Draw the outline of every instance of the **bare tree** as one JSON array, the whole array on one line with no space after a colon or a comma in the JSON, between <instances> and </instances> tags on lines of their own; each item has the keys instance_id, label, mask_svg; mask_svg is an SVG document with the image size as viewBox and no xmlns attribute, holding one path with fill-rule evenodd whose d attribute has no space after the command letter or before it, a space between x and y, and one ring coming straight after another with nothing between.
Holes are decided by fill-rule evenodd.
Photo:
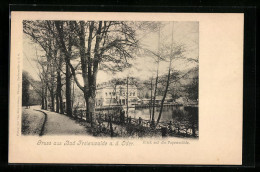
<instances>
[{"instance_id":1,"label":"bare tree","mask_svg":"<svg viewBox=\"0 0 260 172\"><path fill-rule=\"evenodd\" d=\"M132 53L137 47L138 43L135 37L135 32L126 22L104 21L71 21L67 22L63 21L55 21L55 25L58 31L59 45L65 56L66 61L70 68L72 74L77 85L83 92L85 100L87 105L86 109L87 113L87 119L92 123L94 122L95 104L96 81L99 68L119 71L124 69L126 67L130 66L127 59L129 58L133 58ZM69 50L70 43L69 45L68 41L79 50L79 54L81 66L82 77L83 81L83 85L80 84L77 78L75 67L71 64L72 54ZM70 35L68 40L64 39Z\"/></svg>"},{"instance_id":2,"label":"bare tree","mask_svg":"<svg viewBox=\"0 0 260 172\"><path fill-rule=\"evenodd\" d=\"M42 82L44 86L45 84L45 89L43 89L45 100L43 101L45 105L45 109L47 109L47 94L48 96L47 90L49 91L51 100L51 110L54 111L55 105L55 85L58 84L55 80L56 76L56 59L57 51L55 39L54 39L52 34L49 29L46 28L46 22L44 21L23 21L23 32L28 35L29 35L31 39L39 45L45 51L46 57L45 63L41 63L42 71L43 75L42 76Z\"/></svg>"},{"instance_id":3,"label":"bare tree","mask_svg":"<svg viewBox=\"0 0 260 172\"><path fill-rule=\"evenodd\" d=\"M62 74L65 74L66 78L66 111L67 115L72 115L71 98L71 75L70 70L66 62L66 66L67 66L64 73L64 56L63 52L61 52L57 42L58 41L57 32L55 25L53 21L24 21L23 29L25 34L29 35L32 39L34 41L44 50L46 55L45 63L40 63L42 70L42 75L41 79L43 84L46 85L46 89L41 90L45 96L42 104L46 105L45 109L47 109L47 88L50 93L52 110L54 110L54 97L56 97L56 112L64 113L63 105L62 88L63 84L62 83Z\"/></svg>"},{"instance_id":4,"label":"bare tree","mask_svg":"<svg viewBox=\"0 0 260 172\"><path fill-rule=\"evenodd\" d=\"M169 56L168 54L169 60L169 64L167 77L165 89L162 100L161 101L160 109L156 125L158 125L159 122L161 118L163 108L165 99L167 95L169 86L170 85L171 73L172 62L174 59L181 58L182 56L183 50L184 52L183 46L179 45L180 46L173 47L173 45L172 43L170 50L171 50Z\"/></svg>"}]
</instances>

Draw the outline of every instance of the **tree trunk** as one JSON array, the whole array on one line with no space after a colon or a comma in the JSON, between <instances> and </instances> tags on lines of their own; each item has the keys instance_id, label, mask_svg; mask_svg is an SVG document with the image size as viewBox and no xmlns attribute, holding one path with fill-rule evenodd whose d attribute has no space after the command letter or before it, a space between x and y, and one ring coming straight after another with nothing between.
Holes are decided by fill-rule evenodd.
<instances>
[{"instance_id":1,"label":"tree trunk","mask_svg":"<svg viewBox=\"0 0 260 172\"><path fill-rule=\"evenodd\" d=\"M162 113L164 102L167 95L169 85L171 69L172 59L172 54L170 57L170 59L168 73L167 81L165 91L163 97L161 101L160 111L158 117L156 125L157 126L160 120ZM172 53L173 36L173 29L172 27L172 32L171 37L172 35L171 44L171 53Z\"/></svg>"},{"instance_id":2,"label":"tree trunk","mask_svg":"<svg viewBox=\"0 0 260 172\"><path fill-rule=\"evenodd\" d=\"M73 89L72 87L72 97L71 106L73 110L75 98L74 85L74 81L73 79L72 85Z\"/></svg>"},{"instance_id":3,"label":"tree trunk","mask_svg":"<svg viewBox=\"0 0 260 172\"><path fill-rule=\"evenodd\" d=\"M72 112L71 101L71 74L70 69L67 63L66 64L66 111L67 115L72 116Z\"/></svg>"},{"instance_id":4,"label":"tree trunk","mask_svg":"<svg viewBox=\"0 0 260 172\"><path fill-rule=\"evenodd\" d=\"M81 86L79 82L77 80L75 70L71 64L70 65L70 60L71 56L69 52L71 51L71 38L69 35L69 44L68 51L66 50L66 46L64 41L63 28L63 24L56 20L55 24L59 35L60 43L61 48L65 54L67 66L68 64L74 77L74 79L78 87L83 91L85 100L86 102L86 117L88 121L90 117L91 124L94 120L95 106L95 98L96 80L96 76L98 68L99 58L99 54L98 52L99 48L99 44L101 40L100 35L102 26L102 22L99 22L99 27L97 33L95 48L94 53L95 51L94 59L92 62L91 57L91 53L92 35L94 28L94 21L92 21L89 27L89 35L87 47L87 52L85 44L86 43L85 34L85 23L84 21L80 21L79 28L78 37L79 35L79 47L80 53L79 51L81 62L82 76L84 84L84 86ZM66 82L66 87L68 83L69 84L66 88L66 96L70 96L70 82ZM67 99L67 104L70 109L71 107L71 98ZM66 81L69 81L68 75L66 75ZM92 73L92 69L93 67L93 71Z\"/></svg>"},{"instance_id":5,"label":"tree trunk","mask_svg":"<svg viewBox=\"0 0 260 172\"><path fill-rule=\"evenodd\" d=\"M41 109L44 109L45 107L45 102L44 104L45 100L44 102L44 97L42 96L41 104L42 103Z\"/></svg>"},{"instance_id":6,"label":"tree trunk","mask_svg":"<svg viewBox=\"0 0 260 172\"><path fill-rule=\"evenodd\" d=\"M55 98L53 88L52 88L50 92L51 100L51 111L53 111L54 113L55 109L54 110L55 102Z\"/></svg>"},{"instance_id":7,"label":"tree trunk","mask_svg":"<svg viewBox=\"0 0 260 172\"><path fill-rule=\"evenodd\" d=\"M60 105L59 98L59 94L58 94L60 89L59 82L59 75L57 70L57 82L56 95L56 113L59 113L60 111Z\"/></svg>"},{"instance_id":8,"label":"tree trunk","mask_svg":"<svg viewBox=\"0 0 260 172\"><path fill-rule=\"evenodd\" d=\"M128 76L127 78L127 97L126 102L127 100L126 104L127 102L127 110L126 113L128 118Z\"/></svg>"},{"instance_id":9,"label":"tree trunk","mask_svg":"<svg viewBox=\"0 0 260 172\"><path fill-rule=\"evenodd\" d=\"M110 115L109 120L110 131L110 135L112 138L114 134L113 129L111 117Z\"/></svg>"},{"instance_id":10,"label":"tree trunk","mask_svg":"<svg viewBox=\"0 0 260 172\"><path fill-rule=\"evenodd\" d=\"M152 118L152 123L151 121L152 127L153 127L155 123L154 122L155 105L156 97L157 90L158 80L159 67L160 59L159 55L160 51L160 28L159 26L158 37L158 54L157 69L156 75L155 86L154 94L153 103Z\"/></svg>"},{"instance_id":11,"label":"tree trunk","mask_svg":"<svg viewBox=\"0 0 260 172\"><path fill-rule=\"evenodd\" d=\"M150 121L152 117L152 109L151 111L152 107L152 102L153 98L152 100L153 88L153 82L152 84L153 78L151 78L151 93L150 106L149 111L150 109Z\"/></svg>"},{"instance_id":12,"label":"tree trunk","mask_svg":"<svg viewBox=\"0 0 260 172\"><path fill-rule=\"evenodd\" d=\"M88 94L84 92L84 96L86 104L86 121L91 122L91 120L88 112L90 111L88 110L89 108L89 104L88 99L89 101Z\"/></svg>"},{"instance_id":13,"label":"tree trunk","mask_svg":"<svg viewBox=\"0 0 260 172\"><path fill-rule=\"evenodd\" d=\"M45 107L44 93L44 87L42 83L42 93L41 100L42 104L41 109L44 109Z\"/></svg>"},{"instance_id":14,"label":"tree trunk","mask_svg":"<svg viewBox=\"0 0 260 172\"><path fill-rule=\"evenodd\" d=\"M95 122L95 88L91 87L93 88L89 89L89 92L85 95L86 105L87 103L86 109L86 113L87 119L91 124L91 126L94 126Z\"/></svg>"},{"instance_id":15,"label":"tree trunk","mask_svg":"<svg viewBox=\"0 0 260 172\"><path fill-rule=\"evenodd\" d=\"M89 106L87 107L89 108L88 111L91 121L92 127L94 125L96 121L95 110L95 96L90 95L88 102Z\"/></svg>"},{"instance_id":16,"label":"tree trunk","mask_svg":"<svg viewBox=\"0 0 260 172\"><path fill-rule=\"evenodd\" d=\"M153 105L152 109L153 107L152 112L152 127L154 125L154 121L155 107L156 96L157 92L158 78L159 65L159 61L158 60L158 65L156 78L155 83L155 87L153 101L152 107Z\"/></svg>"},{"instance_id":17,"label":"tree trunk","mask_svg":"<svg viewBox=\"0 0 260 172\"><path fill-rule=\"evenodd\" d=\"M95 46L94 51L94 55L93 64L90 60L90 55L89 53L88 60L88 90L89 88L88 95L87 108L87 112L89 115L91 122L92 127L93 127L96 121L95 118L95 107L96 89L96 82L98 70L100 55L98 52L101 39L100 34L101 34L102 22L103 21L99 21L99 24L98 29L96 33L97 34ZM93 72L91 72L92 66L93 66ZM90 50L90 48L89 47L88 50L88 54ZM88 46L92 45L88 43ZM90 65L92 64L94 65ZM85 86L86 88L86 85Z\"/></svg>"},{"instance_id":18,"label":"tree trunk","mask_svg":"<svg viewBox=\"0 0 260 172\"><path fill-rule=\"evenodd\" d=\"M59 95L59 99L60 103L59 101L60 107L60 114L64 114L63 100L62 95L60 90Z\"/></svg>"},{"instance_id":19,"label":"tree trunk","mask_svg":"<svg viewBox=\"0 0 260 172\"><path fill-rule=\"evenodd\" d=\"M56 96L56 113L59 113L60 111L59 102L58 89L57 87Z\"/></svg>"},{"instance_id":20,"label":"tree trunk","mask_svg":"<svg viewBox=\"0 0 260 172\"><path fill-rule=\"evenodd\" d=\"M48 110L48 102L47 97L44 98L45 104L44 102L45 106L44 109L47 110Z\"/></svg>"},{"instance_id":21,"label":"tree trunk","mask_svg":"<svg viewBox=\"0 0 260 172\"><path fill-rule=\"evenodd\" d=\"M58 101L57 104L59 108L59 112L62 114L64 113L63 104L62 94L61 93L62 89L61 78L60 71L57 71L57 91L56 93L58 97Z\"/></svg>"},{"instance_id":22,"label":"tree trunk","mask_svg":"<svg viewBox=\"0 0 260 172\"><path fill-rule=\"evenodd\" d=\"M67 114L71 116L72 115L71 98L71 72L74 77L74 80L79 88L83 91L85 100L86 100L88 79L87 70L87 63L85 51L85 38L84 21L80 21L80 26L81 24L80 31L79 35L80 37L80 53L81 61L82 75L84 83L84 87L81 86L77 79L75 70L73 66L72 66L70 62L71 56L71 51L72 43L70 34L69 36L69 40L68 51L67 49L64 40L63 26L63 22L59 21L55 21L55 25L57 29L59 37L60 43L59 45L61 49L65 56L66 66L66 108ZM92 32L90 33L89 34L92 39ZM94 24L93 27L89 27L94 30ZM89 51L90 53L90 49L88 47ZM90 41L92 40L87 40Z\"/></svg>"},{"instance_id":23,"label":"tree trunk","mask_svg":"<svg viewBox=\"0 0 260 172\"><path fill-rule=\"evenodd\" d=\"M169 68L167 80L165 91L161 102L160 110L157 121L156 125L158 125L158 124L160 120L163 108L163 106L167 93L169 85L170 75L170 69L171 65L170 64Z\"/></svg>"},{"instance_id":24,"label":"tree trunk","mask_svg":"<svg viewBox=\"0 0 260 172\"><path fill-rule=\"evenodd\" d=\"M44 109L47 110L48 110L48 101L47 98L48 94L47 90L48 91L47 87L48 87L46 82L45 87L45 91L44 96L45 94L44 98L45 104L44 102L45 106Z\"/></svg>"},{"instance_id":25,"label":"tree trunk","mask_svg":"<svg viewBox=\"0 0 260 172\"><path fill-rule=\"evenodd\" d=\"M192 136L196 137L194 136L196 136L195 127L193 123L191 130L192 128Z\"/></svg>"}]
</instances>

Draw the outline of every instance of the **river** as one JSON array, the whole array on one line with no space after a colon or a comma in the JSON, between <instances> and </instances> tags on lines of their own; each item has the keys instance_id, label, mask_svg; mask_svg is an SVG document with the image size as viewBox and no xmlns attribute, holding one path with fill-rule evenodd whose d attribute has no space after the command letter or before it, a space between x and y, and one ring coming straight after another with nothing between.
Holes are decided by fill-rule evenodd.
<instances>
[{"instance_id":1,"label":"river","mask_svg":"<svg viewBox=\"0 0 260 172\"><path fill-rule=\"evenodd\" d=\"M166 121L168 122L174 120L178 116L190 115L194 117L196 118L194 119L198 119L198 107L192 107L176 106L172 105L174 106L166 106L163 108L161 117L160 121ZM145 120L149 120L152 109L152 108L147 107L143 108L138 108L132 107L128 109L128 115L129 117L138 119L140 117ZM157 120L159 114L160 108L161 107L155 107L155 113L154 119ZM108 110L104 110L103 113L108 113ZM111 109L110 112L111 114Z\"/></svg>"}]
</instances>

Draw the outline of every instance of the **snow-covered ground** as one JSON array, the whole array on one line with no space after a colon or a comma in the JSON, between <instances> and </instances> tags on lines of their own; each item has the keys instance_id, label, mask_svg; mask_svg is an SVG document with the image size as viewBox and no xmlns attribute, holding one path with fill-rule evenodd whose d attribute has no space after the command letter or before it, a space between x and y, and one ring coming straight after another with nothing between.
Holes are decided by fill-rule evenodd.
<instances>
[{"instance_id":1,"label":"snow-covered ground","mask_svg":"<svg viewBox=\"0 0 260 172\"><path fill-rule=\"evenodd\" d=\"M78 124L67 116L53 112L42 110L43 111L47 114L47 120L44 129L43 135L86 135L87 133L86 129L85 127Z\"/></svg>"},{"instance_id":2,"label":"snow-covered ground","mask_svg":"<svg viewBox=\"0 0 260 172\"><path fill-rule=\"evenodd\" d=\"M22 134L27 135L39 135L41 131L42 126L45 118L43 113L42 112L34 111L32 107L28 109L27 109L23 107L22 112Z\"/></svg>"},{"instance_id":3,"label":"snow-covered ground","mask_svg":"<svg viewBox=\"0 0 260 172\"><path fill-rule=\"evenodd\" d=\"M67 116L65 115L43 110L41 110L40 106L31 106L29 109L23 108L22 115L22 119L23 123L22 128L22 133L25 135L39 135L41 131L44 121L45 118L44 111L47 115L47 117L43 132L42 134L45 135L85 135L87 134L86 129L84 126L82 126L71 119ZM41 111L36 111L39 110Z\"/></svg>"}]
</instances>

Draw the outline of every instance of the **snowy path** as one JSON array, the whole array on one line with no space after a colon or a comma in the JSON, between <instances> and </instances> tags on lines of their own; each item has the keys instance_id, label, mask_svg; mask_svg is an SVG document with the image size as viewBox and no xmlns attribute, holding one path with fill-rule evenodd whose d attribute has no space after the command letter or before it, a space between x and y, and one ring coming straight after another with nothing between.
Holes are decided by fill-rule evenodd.
<instances>
[{"instance_id":1,"label":"snowy path","mask_svg":"<svg viewBox=\"0 0 260 172\"><path fill-rule=\"evenodd\" d=\"M64 115L53 112L48 111L44 110L40 110L47 114L47 119L44 130L43 135L85 135L87 134L86 129L85 127L78 124L75 121Z\"/></svg>"},{"instance_id":2,"label":"snowy path","mask_svg":"<svg viewBox=\"0 0 260 172\"><path fill-rule=\"evenodd\" d=\"M43 125L45 116L44 115L42 112L39 112L32 109L34 108L27 109L23 107L22 112L22 134L27 135L39 135L41 133L42 125Z\"/></svg>"}]
</instances>

